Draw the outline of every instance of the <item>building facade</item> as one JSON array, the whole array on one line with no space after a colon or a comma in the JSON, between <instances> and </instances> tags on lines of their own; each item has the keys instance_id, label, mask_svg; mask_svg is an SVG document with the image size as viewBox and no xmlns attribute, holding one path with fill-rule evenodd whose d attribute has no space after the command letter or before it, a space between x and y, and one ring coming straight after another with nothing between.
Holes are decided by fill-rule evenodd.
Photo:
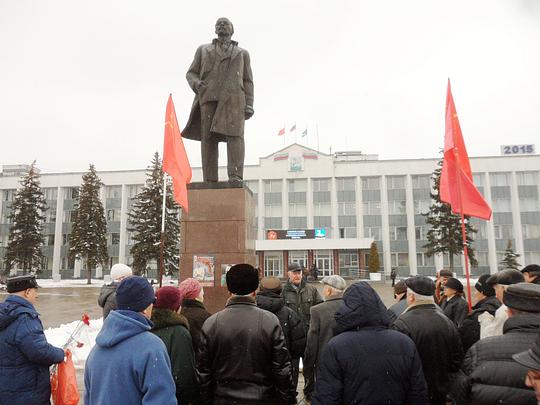
<instances>
[{"instance_id":1,"label":"building facade","mask_svg":"<svg viewBox=\"0 0 540 405\"><path fill-rule=\"evenodd\" d=\"M377 243L382 269L387 274L396 267L400 276L420 274L431 275L449 264L449 257L441 255L427 258L425 250L427 227L422 213L428 212L430 204L431 175L439 159L378 160L377 156L351 152L324 154L296 143L259 160L259 164L246 166L244 172L245 182L252 191L257 204L255 215L258 228L256 247L259 257L259 265L266 275L285 276L287 263L295 261L308 268L315 263L321 275L338 274L354 278L367 266L370 245L373 241ZM475 183L493 209L493 218L489 221L472 219L478 231L474 243L479 266L472 269L473 274L496 272L509 239L522 265L540 262L540 155L471 157ZM72 212L83 173L45 174L40 177L49 208L44 229L44 275L59 274L64 278L83 276L84 269L69 260L67 255ZM120 262L130 264L131 234L127 231L128 215L133 199L145 182L145 170L98 172L104 185L101 192L108 223L110 265ZM20 172L11 167L0 176L0 257L8 241L10 204L18 185ZM460 256L454 260L456 274L463 274L463 260ZM202 169L193 168L193 181L202 181ZM226 168L220 168L220 178L226 179Z\"/></svg>"}]
</instances>

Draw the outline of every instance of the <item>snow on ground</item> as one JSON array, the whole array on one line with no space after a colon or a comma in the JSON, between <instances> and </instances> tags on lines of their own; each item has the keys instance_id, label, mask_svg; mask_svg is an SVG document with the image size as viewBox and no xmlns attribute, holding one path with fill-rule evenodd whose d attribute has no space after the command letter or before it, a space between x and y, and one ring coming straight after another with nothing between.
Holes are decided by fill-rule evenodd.
<instances>
[{"instance_id":1,"label":"snow on ground","mask_svg":"<svg viewBox=\"0 0 540 405\"><path fill-rule=\"evenodd\" d=\"M42 279L38 278L38 286L45 288L78 287L102 287L105 281L101 279L92 279L92 284L88 285L86 279L63 279L56 283L53 279ZM178 279L176 278L164 277L162 284L165 285L178 285ZM153 282L155 286L158 281L154 278ZM150 278L149 281L153 281Z\"/></svg>"},{"instance_id":2,"label":"snow on ground","mask_svg":"<svg viewBox=\"0 0 540 405\"><path fill-rule=\"evenodd\" d=\"M95 344L95 340L97 335L101 329L103 324L103 318L90 320L90 326L84 325L83 326L79 334L75 337L77 341L83 344L82 347L77 347L75 341L69 348L73 354L72 358L76 369L83 369L87 358L92 348ZM50 328L44 331L48 342L49 343L57 347L62 347L67 341L79 323L79 321L75 321L67 324L63 324L59 327L55 328Z\"/></svg>"}]
</instances>

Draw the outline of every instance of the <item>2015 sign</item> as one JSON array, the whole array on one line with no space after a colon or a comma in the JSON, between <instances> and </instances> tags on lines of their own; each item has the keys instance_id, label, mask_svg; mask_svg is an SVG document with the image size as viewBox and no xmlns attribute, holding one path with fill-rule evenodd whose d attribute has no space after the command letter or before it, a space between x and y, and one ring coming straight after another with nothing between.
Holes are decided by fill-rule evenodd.
<instances>
[{"instance_id":1,"label":"2015 sign","mask_svg":"<svg viewBox=\"0 0 540 405\"><path fill-rule=\"evenodd\" d=\"M524 145L502 145L501 148L501 154L504 155L516 155L531 154L535 154L535 145L533 144L528 144Z\"/></svg>"}]
</instances>

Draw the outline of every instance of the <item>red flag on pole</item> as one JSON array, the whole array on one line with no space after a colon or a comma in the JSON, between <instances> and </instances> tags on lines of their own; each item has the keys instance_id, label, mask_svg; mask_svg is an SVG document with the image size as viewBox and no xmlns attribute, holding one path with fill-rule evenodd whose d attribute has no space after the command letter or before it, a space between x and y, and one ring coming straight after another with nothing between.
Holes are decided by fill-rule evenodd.
<instances>
[{"instance_id":1,"label":"red flag on pole","mask_svg":"<svg viewBox=\"0 0 540 405\"><path fill-rule=\"evenodd\" d=\"M163 171L169 174L173 180L174 197L176 202L188 213L188 204L187 189L186 185L191 182L192 174L192 170L187 156L178 124L173 101L170 94L167 104L166 111L164 137L163 160Z\"/></svg>"},{"instance_id":2,"label":"red flag on pole","mask_svg":"<svg viewBox=\"0 0 540 405\"><path fill-rule=\"evenodd\" d=\"M285 128L281 128L278 133L278 134L276 135L281 136L285 134Z\"/></svg>"},{"instance_id":3,"label":"red flag on pole","mask_svg":"<svg viewBox=\"0 0 540 405\"><path fill-rule=\"evenodd\" d=\"M462 134L454 102L451 91L450 81L448 81L447 97L446 102L446 121L444 155L440 184L440 194L441 200L451 205L453 213L476 217L487 220L491 218L492 210L474 184L469 160Z\"/></svg>"}]
</instances>

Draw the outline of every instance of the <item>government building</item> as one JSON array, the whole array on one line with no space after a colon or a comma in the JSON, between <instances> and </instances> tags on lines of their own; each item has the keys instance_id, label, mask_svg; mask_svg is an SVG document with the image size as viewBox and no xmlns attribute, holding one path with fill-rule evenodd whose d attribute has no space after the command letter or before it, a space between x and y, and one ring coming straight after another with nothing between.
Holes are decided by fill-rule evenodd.
<instances>
[{"instance_id":1,"label":"government building","mask_svg":"<svg viewBox=\"0 0 540 405\"><path fill-rule=\"evenodd\" d=\"M387 275L396 267L399 276L414 275L431 275L449 264L449 256L426 257L425 250L427 227L422 213L427 212L430 206L431 175L439 159L420 159L379 160L377 155L368 155L353 151L326 154L295 143L268 156L260 158L258 165L245 165L244 178L256 201L256 221L258 225L256 247L260 267L266 275L285 277L287 262L297 262L308 268L315 263L321 275L337 274L353 278L365 275L371 242L377 243L382 271ZM477 231L474 243L478 266L472 269L473 274L496 272L509 239L522 265L540 262L540 155L515 155L470 158L475 183L494 211L491 221L472 219ZM59 274L62 278L85 277L86 269L68 259L68 245L72 214L83 172L73 173L41 173L41 183L49 208L44 226L43 277ZM116 263L131 264L130 248L133 242L128 227L128 214L134 198L146 180L145 169L135 170L98 172L103 184L102 195L108 226L110 266ZM0 178L0 258L8 243L10 205L22 174L27 170L27 166L4 166ZM454 270L460 276L463 272L462 256L454 259ZM202 181L202 169L193 167L193 182ZM220 179L227 179L226 167L220 169ZM102 275L98 268L97 278Z\"/></svg>"}]
</instances>

